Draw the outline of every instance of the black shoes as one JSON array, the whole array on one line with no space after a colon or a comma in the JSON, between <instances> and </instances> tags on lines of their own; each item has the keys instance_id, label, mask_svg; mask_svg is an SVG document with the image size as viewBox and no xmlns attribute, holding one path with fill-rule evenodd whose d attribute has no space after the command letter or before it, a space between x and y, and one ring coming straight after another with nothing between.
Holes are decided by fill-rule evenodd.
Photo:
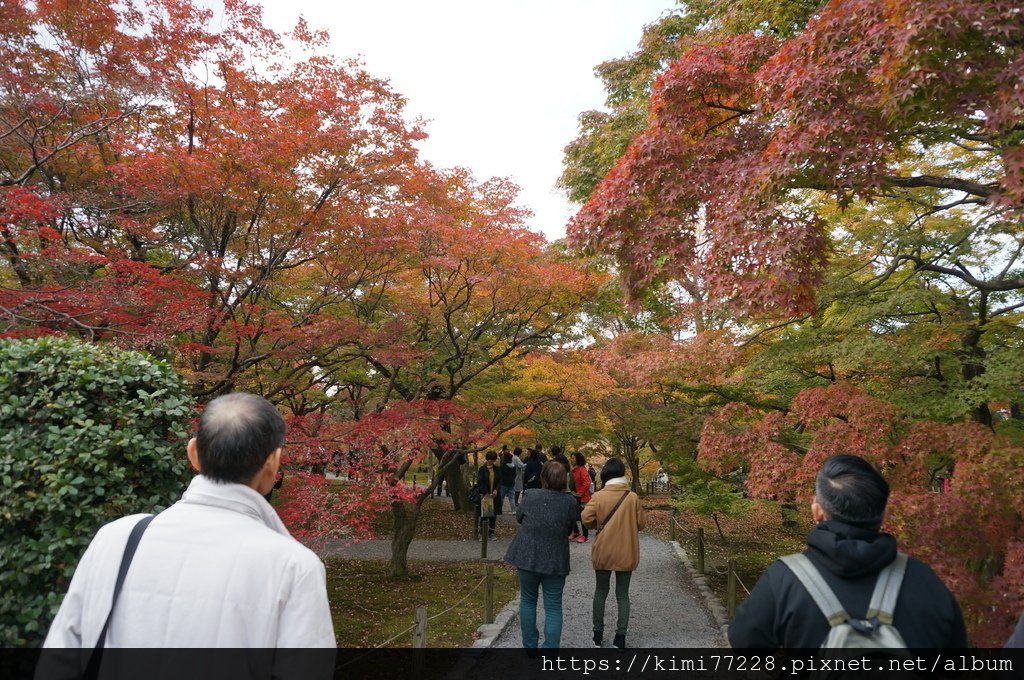
<instances>
[{"instance_id":1,"label":"black shoes","mask_svg":"<svg viewBox=\"0 0 1024 680\"><path fill-rule=\"evenodd\" d=\"M616 633L613 640L614 647L620 649L625 649L625 634ZM601 648L603 645L603 631L594 631L593 636L593 640L595 647Z\"/></svg>"}]
</instances>

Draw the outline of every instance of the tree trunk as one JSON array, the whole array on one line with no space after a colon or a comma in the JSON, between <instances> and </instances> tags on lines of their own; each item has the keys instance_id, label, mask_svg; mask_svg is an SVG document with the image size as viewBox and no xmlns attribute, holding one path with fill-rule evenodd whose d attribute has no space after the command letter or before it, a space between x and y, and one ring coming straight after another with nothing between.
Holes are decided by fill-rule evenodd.
<instances>
[{"instance_id":1,"label":"tree trunk","mask_svg":"<svg viewBox=\"0 0 1024 680\"><path fill-rule=\"evenodd\" d=\"M982 291L977 317L965 303L961 310L961 318L965 321L970 322L974 325L964 332L961 338L962 349L965 356L962 369L962 374L965 381L969 383L980 378L985 372L984 361L988 355L981 343L987 316L987 294ZM986 402L981 402L972 409L972 420L990 428L994 430L994 421L993 416Z\"/></svg>"},{"instance_id":2,"label":"tree trunk","mask_svg":"<svg viewBox=\"0 0 1024 680\"><path fill-rule=\"evenodd\" d=\"M462 474L461 465L453 464L446 470L444 478L448 491L451 495L455 511L461 511L473 509L468 499L468 492Z\"/></svg>"},{"instance_id":3,"label":"tree trunk","mask_svg":"<svg viewBox=\"0 0 1024 680\"><path fill-rule=\"evenodd\" d=\"M624 461L632 477L631 486L632 490L642 496L642 485L641 485L637 443L631 438L624 443L623 450Z\"/></svg>"},{"instance_id":4,"label":"tree trunk","mask_svg":"<svg viewBox=\"0 0 1024 680\"><path fill-rule=\"evenodd\" d=\"M727 544L728 541L720 525L718 515L717 513L712 513L712 518L715 524L720 537L723 544Z\"/></svg>"},{"instance_id":5,"label":"tree trunk","mask_svg":"<svg viewBox=\"0 0 1024 680\"><path fill-rule=\"evenodd\" d=\"M418 504L395 500L392 504L393 526L393 532L391 546L391 557L389 571L389 577L408 577L407 552L415 533L420 509Z\"/></svg>"},{"instance_id":6,"label":"tree trunk","mask_svg":"<svg viewBox=\"0 0 1024 680\"><path fill-rule=\"evenodd\" d=\"M417 493L413 502L393 501L392 506L393 523L389 577L404 577L408 575L407 555L409 546L415 535L419 513L424 502L432 497L437 488L441 485L441 479L435 478L421 491ZM461 474L455 460L457 453L450 451L438 457L440 468L444 471L441 476L446 477L454 470L458 480L453 489L453 500L467 497L461 481ZM411 466L412 460L408 459L396 470L391 482L397 483ZM439 454L435 449L434 454Z\"/></svg>"},{"instance_id":7,"label":"tree trunk","mask_svg":"<svg viewBox=\"0 0 1024 680\"><path fill-rule=\"evenodd\" d=\"M797 512L797 506L795 502L784 502L780 504L780 510L782 521L782 526L789 528L794 527L798 525L798 521L794 518Z\"/></svg>"}]
</instances>

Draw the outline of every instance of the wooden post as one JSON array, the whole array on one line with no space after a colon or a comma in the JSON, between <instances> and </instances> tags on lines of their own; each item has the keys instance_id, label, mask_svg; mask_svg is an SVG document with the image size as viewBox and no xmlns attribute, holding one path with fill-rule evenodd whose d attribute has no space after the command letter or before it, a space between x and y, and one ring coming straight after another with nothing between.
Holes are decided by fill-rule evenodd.
<instances>
[{"instance_id":1,"label":"wooden post","mask_svg":"<svg viewBox=\"0 0 1024 680\"><path fill-rule=\"evenodd\" d=\"M736 587L737 583L736 570L736 561L731 558L728 563L727 598L727 606L728 616L731 621L735 613L737 604L736 603Z\"/></svg>"},{"instance_id":2,"label":"wooden post","mask_svg":"<svg viewBox=\"0 0 1024 680\"><path fill-rule=\"evenodd\" d=\"M415 609L415 619L414 648L419 649L426 648L427 644L427 610L423 607Z\"/></svg>"},{"instance_id":3,"label":"wooden post","mask_svg":"<svg viewBox=\"0 0 1024 680\"><path fill-rule=\"evenodd\" d=\"M488 562L485 566L484 609L484 624L490 624L494 622L494 563Z\"/></svg>"},{"instance_id":4,"label":"wooden post","mask_svg":"<svg viewBox=\"0 0 1024 680\"><path fill-rule=\"evenodd\" d=\"M481 559L487 559L488 529L488 519L481 517L480 520L480 527L479 527L481 543Z\"/></svg>"},{"instance_id":5,"label":"wooden post","mask_svg":"<svg viewBox=\"0 0 1024 680\"><path fill-rule=\"evenodd\" d=\"M703 527L699 527L697 530L697 569L699 574L705 574L705 558L704 535Z\"/></svg>"},{"instance_id":6,"label":"wooden post","mask_svg":"<svg viewBox=\"0 0 1024 680\"><path fill-rule=\"evenodd\" d=\"M676 519L677 511L674 507L670 514L670 520L669 524L670 532L670 540L674 542L677 538Z\"/></svg>"}]
</instances>

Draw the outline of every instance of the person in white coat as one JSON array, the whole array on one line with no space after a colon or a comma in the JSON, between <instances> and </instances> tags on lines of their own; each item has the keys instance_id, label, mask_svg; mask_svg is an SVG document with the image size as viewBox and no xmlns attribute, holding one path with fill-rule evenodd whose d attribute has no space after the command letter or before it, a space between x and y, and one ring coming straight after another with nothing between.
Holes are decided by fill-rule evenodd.
<instances>
[{"instance_id":1,"label":"person in white coat","mask_svg":"<svg viewBox=\"0 0 1024 680\"><path fill-rule=\"evenodd\" d=\"M267 400L249 393L233 393L213 399L200 417L197 436L187 443L188 458L198 473L178 502L156 516L143 534L121 590L105 638L105 647L226 647L241 648L336 647L336 643L327 596L324 564L314 553L293 538L263 496L274 486L285 436L285 420ZM105 525L97 533L78 564L67 593L49 631L43 647L92 649L96 644L111 608L112 594L128 535L143 515L131 515Z\"/></svg>"}]
</instances>

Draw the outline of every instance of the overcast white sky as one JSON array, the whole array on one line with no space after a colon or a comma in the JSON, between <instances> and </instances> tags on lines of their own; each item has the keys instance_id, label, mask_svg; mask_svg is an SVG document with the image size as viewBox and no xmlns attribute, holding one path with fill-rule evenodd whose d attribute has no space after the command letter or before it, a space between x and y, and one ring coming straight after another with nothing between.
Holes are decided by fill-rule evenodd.
<instances>
[{"instance_id":1,"label":"overcast white sky","mask_svg":"<svg viewBox=\"0 0 1024 680\"><path fill-rule=\"evenodd\" d=\"M529 226L552 239L563 237L566 223L574 209L554 186L561 171L561 149L576 135L578 113L603 106L604 93L592 70L599 62L634 51L644 26L675 5L675 0L398 0L383 2L344 0L256 0L265 7L266 22L278 31L292 28L298 15L304 15L312 28L325 28L331 33L333 52L342 57L361 55L371 73L390 80L394 89L408 98L409 114L427 119L429 138L421 146L424 157L440 166L467 166L479 179L506 175L522 186L521 203L536 213Z\"/></svg>"}]
</instances>

